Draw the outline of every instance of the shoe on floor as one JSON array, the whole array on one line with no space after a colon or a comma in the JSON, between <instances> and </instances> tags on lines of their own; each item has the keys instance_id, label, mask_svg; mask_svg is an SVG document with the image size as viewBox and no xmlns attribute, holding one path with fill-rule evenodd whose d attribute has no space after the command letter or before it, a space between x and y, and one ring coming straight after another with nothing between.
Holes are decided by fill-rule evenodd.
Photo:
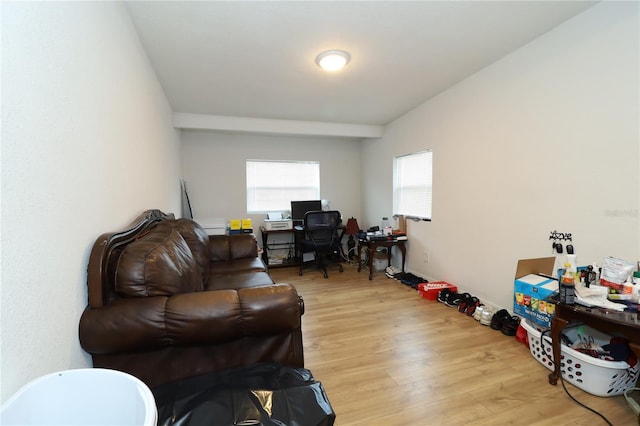
<instances>
[{"instance_id":1,"label":"shoe on floor","mask_svg":"<svg viewBox=\"0 0 640 426\"><path fill-rule=\"evenodd\" d=\"M495 314L495 310L486 306L485 305L482 311L482 315L480 321L481 324L486 326L490 326L492 319Z\"/></svg>"},{"instance_id":2,"label":"shoe on floor","mask_svg":"<svg viewBox=\"0 0 640 426\"><path fill-rule=\"evenodd\" d=\"M465 292L460 295L460 299L457 308L460 313L466 313L466 309L469 303L471 303L471 298L474 297L470 294Z\"/></svg>"},{"instance_id":3,"label":"shoe on floor","mask_svg":"<svg viewBox=\"0 0 640 426\"><path fill-rule=\"evenodd\" d=\"M404 284L410 286L415 289L417 289L418 284L422 283L427 282L427 280L411 273L406 273L401 279L400 281Z\"/></svg>"},{"instance_id":4,"label":"shoe on floor","mask_svg":"<svg viewBox=\"0 0 640 426\"><path fill-rule=\"evenodd\" d=\"M483 311L485 308L485 306L484 305L480 305L478 306L477 306L473 314L473 317L476 321L480 321L482 317Z\"/></svg>"},{"instance_id":5,"label":"shoe on floor","mask_svg":"<svg viewBox=\"0 0 640 426\"><path fill-rule=\"evenodd\" d=\"M449 307L456 307L460 304L461 296L456 292L452 291L448 293L447 297L444 302L445 305Z\"/></svg>"},{"instance_id":6,"label":"shoe on floor","mask_svg":"<svg viewBox=\"0 0 640 426\"><path fill-rule=\"evenodd\" d=\"M455 292L448 288L444 288L439 292L437 297L437 301L446 305L450 307L454 307L458 305L460 296Z\"/></svg>"},{"instance_id":7,"label":"shoe on floor","mask_svg":"<svg viewBox=\"0 0 640 426\"><path fill-rule=\"evenodd\" d=\"M435 299L439 302L444 304L446 299L450 296L447 295L452 292L450 289L446 288L438 292L437 299Z\"/></svg>"},{"instance_id":8,"label":"shoe on floor","mask_svg":"<svg viewBox=\"0 0 640 426\"><path fill-rule=\"evenodd\" d=\"M393 275L390 277L397 281L401 281L402 279L406 274L405 272L399 272Z\"/></svg>"},{"instance_id":9,"label":"shoe on floor","mask_svg":"<svg viewBox=\"0 0 640 426\"><path fill-rule=\"evenodd\" d=\"M460 302L458 305L458 311L465 314L472 317L476 309L480 304L480 302L478 298L467 293L463 293L460 297Z\"/></svg>"},{"instance_id":10,"label":"shoe on floor","mask_svg":"<svg viewBox=\"0 0 640 426\"><path fill-rule=\"evenodd\" d=\"M506 320L511 318L511 316L507 310L505 309L501 309L495 313L490 323L490 327L495 330L500 330Z\"/></svg>"},{"instance_id":11,"label":"shoe on floor","mask_svg":"<svg viewBox=\"0 0 640 426\"><path fill-rule=\"evenodd\" d=\"M520 322L520 318L514 315L505 319L502 324L501 331L504 335L509 336L515 336L517 332Z\"/></svg>"},{"instance_id":12,"label":"shoe on floor","mask_svg":"<svg viewBox=\"0 0 640 426\"><path fill-rule=\"evenodd\" d=\"M472 296L468 302L466 307L465 312L467 316L473 317L477 308L481 305L480 301L477 297L473 296Z\"/></svg>"},{"instance_id":13,"label":"shoe on floor","mask_svg":"<svg viewBox=\"0 0 640 426\"><path fill-rule=\"evenodd\" d=\"M402 273L402 271L398 268L392 265L393 266L389 266L385 269L385 273L388 278L394 278L395 275Z\"/></svg>"}]
</instances>

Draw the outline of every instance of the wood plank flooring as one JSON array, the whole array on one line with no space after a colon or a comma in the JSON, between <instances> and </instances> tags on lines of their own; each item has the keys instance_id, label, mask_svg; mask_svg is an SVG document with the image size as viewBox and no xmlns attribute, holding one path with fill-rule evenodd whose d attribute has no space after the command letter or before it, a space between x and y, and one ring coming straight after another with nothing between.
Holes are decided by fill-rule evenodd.
<instances>
[{"instance_id":1,"label":"wood plank flooring","mask_svg":"<svg viewBox=\"0 0 640 426\"><path fill-rule=\"evenodd\" d=\"M440 303L419 298L418 292L377 272L370 282L367 269L358 273L354 265L345 264L345 273L339 273L336 268L329 268L329 279L324 279L320 271L309 268L301 278L296 268L271 269L271 274L277 282L288 282L294 285L305 300L306 312L303 318L303 338L305 354L305 365L324 386L337 416L336 426L365 425L606 425L601 418L573 402L565 393L560 383L556 386L549 385L547 379L549 371L534 359L526 346ZM614 425L638 425L633 413L622 396L605 398L593 396L567 383L567 388L579 401L600 412Z\"/></svg>"}]
</instances>

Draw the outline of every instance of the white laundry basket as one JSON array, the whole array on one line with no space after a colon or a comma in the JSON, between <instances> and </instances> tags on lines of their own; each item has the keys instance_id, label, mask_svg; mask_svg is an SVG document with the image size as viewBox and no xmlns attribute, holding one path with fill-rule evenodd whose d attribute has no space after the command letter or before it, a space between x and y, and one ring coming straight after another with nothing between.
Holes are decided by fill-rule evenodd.
<instances>
[{"instance_id":1,"label":"white laundry basket","mask_svg":"<svg viewBox=\"0 0 640 426\"><path fill-rule=\"evenodd\" d=\"M575 350L561 343L561 372L563 379L583 390L597 396L605 397L621 395L627 390L635 387L640 373L640 362L636 362L634 366L630 366L626 361L609 361L595 358ZM555 368L552 350L552 338L546 334L542 339L542 329L536 326L524 318L520 323L527 332L531 355L552 372ZM584 325L579 327L594 338L594 342L604 346L609 342L610 336ZM564 334L570 337L572 341L577 340L577 328L565 328Z\"/></svg>"},{"instance_id":2,"label":"white laundry basket","mask_svg":"<svg viewBox=\"0 0 640 426\"><path fill-rule=\"evenodd\" d=\"M155 426L157 422L157 410L154 397L149 388L141 381L135 377L120 371L94 368L61 371L46 375L29 382L4 403L0 412L0 425L100 425Z\"/></svg>"}]
</instances>

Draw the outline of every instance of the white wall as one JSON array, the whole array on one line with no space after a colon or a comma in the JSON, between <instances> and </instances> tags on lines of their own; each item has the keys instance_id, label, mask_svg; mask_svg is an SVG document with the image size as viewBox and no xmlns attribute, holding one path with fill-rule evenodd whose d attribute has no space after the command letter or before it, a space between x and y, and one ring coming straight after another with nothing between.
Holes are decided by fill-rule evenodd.
<instances>
[{"instance_id":1,"label":"white wall","mask_svg":"<svg viewBox=\"0 0 640 426\"><path fill-rule=\"evenodd\" d=\"M330 208L340 210L344 218L360 216L360 142L352 140L326 138L244 134L200 131L182 131L182 143L183 175L187 184L194 217L199 218L221 217L227 221L232 218L251 218L256 229L263 223L265 215L247 215L246 206L246 159L320 161L320 181L321 198L330 200Z\"/></svg>"},{"instance_id":2,"label":"white wall","mask_svg":"<svg viewBox=\"0 0 640 426\"><path fill-rule=\"evenodd\" d=\"M552 256L550 236L553 230L572 233L579 263L601 262L603 257L609 255L635 261L640 259L640 233L638 209L640 199L639 112L639 36L638 2L606 2L599 4L422 105L389 125L382 139L363 142L363 163L379 162L378 174L362 175L364 200L363 211L371 222L386 213L392 204L392 156L432 148L434 155L433 222L409 223L409 269L416 273L452 282L490 303L511 309L514 274L518 258ZM429 263L422 261L425 250L429 253Z\"/></svg>"},{"instance_id":3,"label":"white wall","mask_svg":"<svg viewBox=\"0 0 640 426\"><path fill-rule=\"evenodd\" d=\"M99 235L125 226L144 210L154 208L175 212L180 209L179 186L180 153L178 134L171 125L171 110L142 49L124 6L118 2L2 2L2 194L1 369L1 400L5 400L21 386L34 378L53 371L89 366L91 360L80 348L77 335L78 320L87 302L86 272L89 250Z\"/></svg>"}]
</instances>

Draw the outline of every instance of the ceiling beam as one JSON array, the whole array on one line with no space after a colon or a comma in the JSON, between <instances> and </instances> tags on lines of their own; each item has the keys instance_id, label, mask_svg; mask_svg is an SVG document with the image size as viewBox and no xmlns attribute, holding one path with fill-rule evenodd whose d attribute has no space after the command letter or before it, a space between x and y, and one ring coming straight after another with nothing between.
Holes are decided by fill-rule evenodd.
<instances>
[{"instance_id":1,"label":"ceiling beam","mask_svg":"<svg viewBox=\"0 0 640 426\"><path fill-rule=\"evenodd\" d=\"M173 124L175 128L184 129L210 130L266 134L278 134L352 138L379 138L383 136L385 126L356 124L272 119L240 117L182 113L173 113Z\"/></svg>"}]
</instances>

